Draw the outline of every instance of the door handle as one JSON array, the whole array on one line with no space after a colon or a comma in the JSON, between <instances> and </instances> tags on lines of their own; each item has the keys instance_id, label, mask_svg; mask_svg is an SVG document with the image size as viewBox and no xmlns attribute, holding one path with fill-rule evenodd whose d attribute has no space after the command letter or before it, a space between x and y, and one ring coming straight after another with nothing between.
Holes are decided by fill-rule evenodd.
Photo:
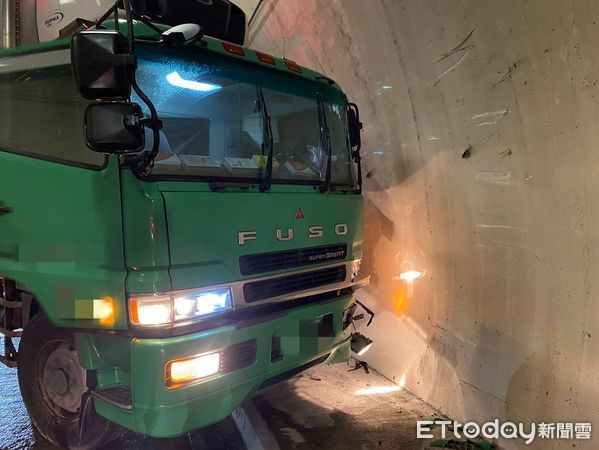
<instances>
[{"instance_id":1,"label":"door handle","mask_svg":"<svg viewBox=\"0 0 599 450\"><path fill-rule=\"evenodd\" d=\"M13 210L14 209L10 207L3 204L0 204L0 215L3 215L11 213Z\"/></svg>"}]
</instances>

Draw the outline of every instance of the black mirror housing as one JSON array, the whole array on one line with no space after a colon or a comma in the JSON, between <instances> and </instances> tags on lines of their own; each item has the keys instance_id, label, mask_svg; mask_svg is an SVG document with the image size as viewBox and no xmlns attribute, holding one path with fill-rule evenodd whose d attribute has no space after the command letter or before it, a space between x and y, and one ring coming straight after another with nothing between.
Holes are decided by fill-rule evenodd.
<instances>
[{"instance_id":1,"label":"black mirror housing","mask_svg":"<svg viewBox=\"0 0 599 450\"><path fill-rule=\"evenodd\" d=\"M85 99L113 99L124 100L130 98L133 69L136 65L134 56L128 54L128 46L126 38L119 32L112 30L94 30L79 32L73 35L71 45L71 56L74 75L79 92Z\"/></svg>"},{"instance_id":2,"label":"black mirror housing","mask_svg":"<svg viewBox=\"0 0 599 450\"><path fill-rule=\"evenodd\" d=\"M86 144L91 150L102 153L125 154L140 152L145 147L144 128L141 123L142 115L141 107L135 103L123 102L92 103L86 108L85 117Z\"/></svg>"}]
</instances>

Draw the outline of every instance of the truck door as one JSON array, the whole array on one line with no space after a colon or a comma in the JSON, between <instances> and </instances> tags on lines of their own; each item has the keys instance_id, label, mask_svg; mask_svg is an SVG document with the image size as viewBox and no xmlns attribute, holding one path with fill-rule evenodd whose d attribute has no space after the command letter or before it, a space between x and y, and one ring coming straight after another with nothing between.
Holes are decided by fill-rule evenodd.
<instances>
[{"instance_id":1,"label":"truck door","mask_svg":"<svg viewBox=\"0 0 599 450\"><path fill-rule=\"evenodd\" d=\"M54 51L0 58L0 183L0 276L14 280L35 296L45 312L57 325L74 325L73 318L86 315L85 301L105 297L120 299L124 296L124 269L118 160L88 151L83 138L83 115L86 104L79 96L72 78L68 48ZM120 314L122 323L115 323L116 327L125 325L124 314Z\"/></svg>"}]
</instances>

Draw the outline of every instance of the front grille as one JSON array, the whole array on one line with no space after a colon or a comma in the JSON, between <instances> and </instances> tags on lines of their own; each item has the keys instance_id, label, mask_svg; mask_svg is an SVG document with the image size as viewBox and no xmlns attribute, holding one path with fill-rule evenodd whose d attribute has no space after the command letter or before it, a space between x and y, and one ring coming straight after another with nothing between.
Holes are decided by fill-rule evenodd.
<instances>
[{"instance_id":1,"label":"front grille","mask_svg":"<svg viewBox=\"0 0 599 450\"><path fill-rule=\"evenodd\" d=\"M257 348L256 339L227 347L223 352L221 360L220 373L229 373L252 365L256 359L256 354Z\"/></svg>"},{"instance_id":2,"label":"front grille","mask_svg":"<svg viewBox=\"0 0 599 450\"><path fill-rule=\"evenodd\" d=\"M330 284L337 283L344 281L346 277L346 267L345 265L324 269L279 277L248 283L244 285L244 290L245 302L250 303L266 299Z\"/></svg>"},{"instance_id":3,"label":"front grille","mask_svg":"<svg viewBox=\"0 0 599 450\"><path fill-rule=\"evenodd\" d=\"M282 251L241 256L239 259L240 271L242 275L250 275L274 271L313 264L337 260L344 260L347 254L347 244L341 244L337 245L331 245Z\"/></svg>"}]
</instances>

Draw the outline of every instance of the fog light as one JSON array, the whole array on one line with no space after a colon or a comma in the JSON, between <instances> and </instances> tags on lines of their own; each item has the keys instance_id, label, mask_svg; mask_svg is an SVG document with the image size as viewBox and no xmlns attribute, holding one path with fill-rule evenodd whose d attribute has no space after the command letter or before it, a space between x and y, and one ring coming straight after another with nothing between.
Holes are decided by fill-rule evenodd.
<instances>
[{"instance_id":1,"label":"fog light","mask_svg":"<svg viewBox=\"0 0 599 450\"><path fill-rule=\"evenodd\" d=\"M372 345L373 341L360 333L354 333L351 338L351 350L359 356L361 356L369 350Z\"/></svg>"},{"instance_id":2,"label":"fog light","mask_svg":"<svg viewBox=\"0 0 599 450\"><path fill-rule=\"evenodd\" d=\"M195 381L217 374L220 369L220 353L214 353L196 357L169 362L166 366L166 379L168 387L175 387L178 385L186 384Z\"/></svg>"}]
</instances>

